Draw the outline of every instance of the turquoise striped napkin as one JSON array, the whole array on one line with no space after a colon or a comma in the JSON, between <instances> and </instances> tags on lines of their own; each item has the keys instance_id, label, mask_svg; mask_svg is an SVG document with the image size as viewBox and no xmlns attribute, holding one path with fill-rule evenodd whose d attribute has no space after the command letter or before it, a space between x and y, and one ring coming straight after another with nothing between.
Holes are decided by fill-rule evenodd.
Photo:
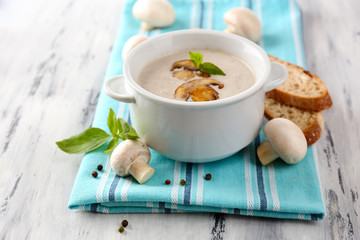
<instances>
[{"instance_id":1,"label":"turquoise striped napkin","mask_svg":"<svg viewBox=\"0 0 360 240\"><path fill-rule=\"evenodd\" d=\"M304 160L295 165L286 165L281 161L277 161L265 167L260 164L256 156L256 147L264 140L264 136L261 132L258 137L247 147L233 156L220 161L203 164L183 163L170 160L152 150L151 166L156 170L154 175L147 183L140 185L131 177L121 178L110 169L108 155L103 153L106 146L85 155L83 159L75 182L68 208L105 213L145 213L210 212L218 212L243 215L310 220L318 220L324 217L324 209L316 167L316 148L310 146ZM170 27L141 33L151 36L174 30L198 27L206 29L224 30L226 26L222 18L224 13L231 8L239 6L245 6L255 11L262 20L263 26L263 38L259 43L268 53L300 65L304 65L304 60L300 13L295 1L261 0L226 1L214 0L171 0L176 10L176 22ZM126 40L134 34L140 33L140 22L132 17L132 7L135 1L131 0L124 3L120 29L114 44L105 79L122 73L122 67L121 50ZM107 129L107 117L109 108L117 109L117 115L131 122L129 115L129 106L110 99L101 89L101 93L95 115L93 126ZM98 164L102 164L104 168L96 179L91 176L91 172L95 170ZM209 182L203 178L206 173L211 173L213 177ZM185 187L178 184L182 178L186 180ZM166 179L171 180L172 184L168 185L163 184Z\"/></svg>"}]
</instances>

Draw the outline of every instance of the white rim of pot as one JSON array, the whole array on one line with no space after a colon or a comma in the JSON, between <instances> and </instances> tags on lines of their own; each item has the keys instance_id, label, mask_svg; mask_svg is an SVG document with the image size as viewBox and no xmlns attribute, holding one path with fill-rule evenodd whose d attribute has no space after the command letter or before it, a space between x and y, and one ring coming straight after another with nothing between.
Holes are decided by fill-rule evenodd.
<instances>
[{"instance_id":1,"label":"white rim of pot","mask_svg":"<svg viewBox=\"0 0 360 240\"><path fill-rule=\"evenodd\" d=\"M257 80L255 84L248 89L238 94L228 97L214 101L195 102L191 102L181 101L165 98L154 94L146 90L137 84L133 78L130 72L127 61L125 61L123 66L123 70L127 83L135 90L140 94L153 101L166 105L176 106L190 108L194 108L219 107L225 105L231 104L242 100L254 94L262 88L263 88L265 83L269 76L270 70L270 61L267 55L263 49L255 43L245 38L241 37L237 35L227 33L214 30L178 30L158 35L145 41L141 44L135 47L130 53L127 58L130 59L138 51L142 48L146 48L146 45L163 38L167 38L176 35L192 35L197 34L216 35L220 35L227 38L231 38L237 41L240 39L259 51L260 55L267 64L262 78Z\"/></svg>"}]
</instances>

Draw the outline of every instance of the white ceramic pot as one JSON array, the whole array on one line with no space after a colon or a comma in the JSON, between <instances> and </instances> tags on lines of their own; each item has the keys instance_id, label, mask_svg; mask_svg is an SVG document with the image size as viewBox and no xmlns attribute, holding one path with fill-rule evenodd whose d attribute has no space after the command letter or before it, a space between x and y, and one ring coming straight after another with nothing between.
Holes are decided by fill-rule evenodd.
<instances>
[{"instance_id":1,"label":"white ceramic pot","mask_svg":"<svg viewBox=\"0 0 360 240\"><path fill-rule=\"evenodd\" d=\"M263 49L254 43L239 36L218 31L204 30L182 30L163 34L147 40L134 48L126 58L123 68L124 75L117 76L108 80L105 85L105 92L112 98L122 102L130 103L130 112L133 125L140 136L149 146L158 152L172 159L187 162L207 162L221 159L236 153L254 140L261 128L264 111L264 102L265 92L281 85L287 78L287 70L283 65L276 63L271 63ZM241 58L249 64L255 72L257 81L251 88L234 96L214 101L204 102L187 102L167 99L153 94L140 87L135 81L143 67L151 61L165 54L184 49L195 49L203 48L218 49Z\"/></svg>"}]
</instances>

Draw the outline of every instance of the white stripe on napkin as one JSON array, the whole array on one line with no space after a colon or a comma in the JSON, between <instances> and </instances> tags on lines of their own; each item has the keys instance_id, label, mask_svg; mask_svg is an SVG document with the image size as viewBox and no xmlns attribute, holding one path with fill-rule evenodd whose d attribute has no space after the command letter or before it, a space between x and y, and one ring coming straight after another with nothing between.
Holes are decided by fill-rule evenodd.
<instances>
[{"instance_id":1,"label":"white stripe on napkin","mask_svg":"<svg viewBox=\"0 0 360 240\"><path fill-rule=\"evenodd\" d=\"M280 204L278 195L277 190L275 174L274 167L272 163L268 165L269 180L270 188L271 193L273 201L273 211L280 211Z\"/></svg>"},{"instance_id":2,"label":"white stripe on napkin","mask_svg":"<svg viewBox=\"0 0 360 240\"><path fill-rule=\"evenodd\" d=\"M195 0L193 0L192 3L191 19L191 21L190 28L194 28L196 25L196 14L197 8L196 4L197 6L197 1Z\"/></svg>"},{"instance_id":3,"label":"white stripe on napkin","mask_svg":"<svg viewBox=\"0 0 360 240\"><path fill-rule=\"evenodd\" d=\"M97 191L96 198L98 203L103 202L103 192L110 173L111 169L109 161L110 157L110 153L107 158L107 159L104 172L102 175Z\"/></svg>"},{"instance_id":4,"label":"white stripe on napkin","mask_svg":"<svg viewBox=\"0 0 360 240\"><path fill-rule=\"evenodd\" d=\"M221 213L226 213L227 215L228 211L226 208L222 208L221 211Z\"/></svg>"},{"instance_id":5,"label":"white stripe on napkin","mask_svg":"<svg viewBox=\"0 0 360 240\"><path fill-rule=\"evenodd\" d=\"M212 25L213 11L213 4L212 0L209 0L208 4L209 4L208 20L207 21L207 29L211 30L212 29Z\"/></svg>"},{"instance_id":6,"label":"white stripe on napkin","mask_svg":"<svg viewBox=\"0 0 360 240\"><path fill-rule=\"evenodd\" d=\"M203 197L204 179L203 177L204 173L204 164L200 163L199 165L198 163L198 174L197 187L196 204L197 205L202 205L203 203Z\"/></svg>"},{"instance_id":7,"label":"white stripe on napkin","mask_svg":"<svg viewBox=\"0 0 360 240\"><path fill-rule=\"evenodd\" d=\"M130 186L132 182L132 178L133 180L132 176L128 176L125 181L121 190L121 201L127 201L127 193ZM117 195L116 193L115 197Z\"/></svg>"},{"instance_id":8,"label":"white stripe on napkin","mask_svg":"<svg viewBox=\"0 0 360 240\"><path fill-rule=\"evenodd\" d=\"M250 156L250 152L249 150L250 146L249 146L245 148L244 155L244 159L245 167L244 165L245 171L245 180L246 186L247 204L247 209L254 209L254 197L252 189L252 185L251 168Z\"/></svg>"},{"instance_id":9,"label":"white stripe on napkin","mask_svg":"<svg viewBox=\"0 0 360 240\"><path fill-rule=\"evenodd\" d=\"M289 3L292 27L294 41L296 54L296 60L298 65L303 66L304 66L303 58L302 55L301 46L300 42L301 40L299 36L298 30L298 26L297 19L295 13L295 6L294 0L290 0Z\"/></svg>"},{"instance_id":10,"label":"white stripe on napkin","mask_svg":"<svg viewBox=\"0 0 360 240\"><path fill-rule=\"evenodd\" d=\"M176 209L177 208L178 198L178 194L180 178L180 172L181 166L180 162L176 161L175 160L174 173L174 177L173 179L174 183L172 188L171 197L171 207L172 209Z\"/></svg>"},{"instance_id":11,"label":"white stripe on napkin","mask_svg":"<svg viewBox=\"0 0 360 240\"><path fill-rule=\"evenodd\" d=\"M253 210L247 210L246 213L247 216L253 216Z\"/></svg>"},{"instance_id":12,"label":"white stripe on napkin","mask_svg":"<svg viewBox=\"0 0 360 240\"><path fill-rule=\"evenodd\" d=\"M256 9L257 15L259 18L261 23L262 21L262 11L261 9L262 5L261 0L257 0L256 3L257 8ZM263 49L264 45L263 38L261 38L259 42L259 44Z\"/></svg>"},{"instance_id":13,"label":"white stripe on napkin","mask_svg":"<svg viewBox=\"0 0 360 240\"><path fill-rule=\"evenodd\" d=\"M152 208L152 212L154 213L158 213L158 208L154 208L153 202L148 201L147 203L146 201L146 206L150 208Z\"/></svg>"},{"instance_id":14,"label":"white stripe on napkin","mask_svg":"<svg viewBox=\"0 0 360 240\"><path fill-rule=\"evenodd\" d=\"M103 213L109 213L109 208L107 207L103 207Z\"/></svg>"}]
</instances>

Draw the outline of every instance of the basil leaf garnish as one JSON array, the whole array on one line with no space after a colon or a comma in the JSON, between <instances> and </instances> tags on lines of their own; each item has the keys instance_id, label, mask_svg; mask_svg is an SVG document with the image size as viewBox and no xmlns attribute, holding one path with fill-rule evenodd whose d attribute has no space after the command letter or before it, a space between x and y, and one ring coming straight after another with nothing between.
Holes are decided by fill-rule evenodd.
<instances>
[{"instance_id":1,"label":"basil leaf garnish","mask_svg":"<svg viewBox=\"0 0 360 240\"><path fill-rule=\"evenodd\" d=\"M114 111L110 109L107 121L108 128L112 135L110 135L103 130L99 128L90 128L76 135L64 140L56 142L57 146L63 151L69 153L85 153L96 149L104 144L112 137L112 138L108 145L107 149L105 153L111 152L119 143L119 139L124 140L129 139L134 140L140 138L134 128L130 125L123 119L117 117Z\"/></svg>"},{"instance_id":2,"label":"basil leaf garnish","mask_svg":"<svg viewBox=\"0 0 360 240\"><path fill-rule=\"evenodd\" d=\"M202 63L203 59L203 55L201 53L193 52L189 52L190 57L193 63L198 67L200 67L200 70L207 73L214 75L221 75L225 76L226 74L218 67L214 64L209 62L206 62Z\"/></svg>"},{"instance_id":3,"label":"basil leaf garnish","mask_svg":"<svg viewBox=\"0 0 360 240\"><path fill-rule=\"evenodd\" d=\"M106 132L99 128L90 128L74 136L64 140L56 142L57 146L62 150L65 152L74 154L75 153L83 153L91 151L99 147L105 143L107 142L107 141L111 136L106 133Z\"/></svg>"},{"instance_id":4,"label":"basil leaf garnish","mask_svg":"<svg viewBox=\"0 0 360 240\"><path fill-rule=\"evenodd\" d=\"M205 62L200 64L200 69L204 72L214 75L221 75L225 76L226 74L218 67L216 65L209 62Z\"/></svg>"}]
</instances>

